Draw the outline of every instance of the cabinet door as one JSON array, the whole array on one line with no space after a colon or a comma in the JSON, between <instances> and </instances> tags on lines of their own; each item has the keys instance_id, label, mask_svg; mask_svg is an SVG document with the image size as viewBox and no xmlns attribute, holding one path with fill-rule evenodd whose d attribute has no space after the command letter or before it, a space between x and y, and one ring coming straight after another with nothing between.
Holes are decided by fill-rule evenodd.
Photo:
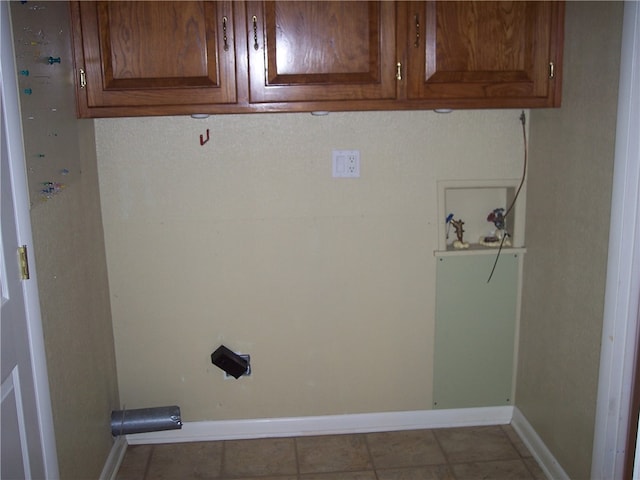
<instances>
[{"instance_id":1,"label":"cabinet door","mask_svg":"<svg viewBox=\"0 0 640 480\"><path fill-rule=\"evenodd\" d=\"M482 107L534 107L559 106L560 96L561 51L564 7L562 2L488 1L429 1L425 2L407 2L405 22L407 57L407 87L406 95L408 99L435 99L452 100L451 106ZM463 100L460 104L452 101Z\"/></svg>"},{"instance_id":2,"label":"cabinet door","mask_svg":"<svg viewBox=\"0 0 640 480\"><path fill-rule=\"evenodd\" d=\"M395 2L293 1L247 2L247 17L250 91L250 102L298 102L311 101L385 99L394 98L396 91L395 66Z\"/></svg>"},{"instance_id":3,"label":"cabinet door","mask_svg":"<svg viewBox=\"0 0 640 480\"><path fill-rule=\"evenodd\" d=\"M81 28L81 45L86 75L86 86L80 88L79 97L88 109L95 107L137 107L223 103L236 102L235 69L235 45L233 31L233 2L179 1L101 1L97 2L78 2L72 6L75 29Z\"/></svg>"}]
</instances>

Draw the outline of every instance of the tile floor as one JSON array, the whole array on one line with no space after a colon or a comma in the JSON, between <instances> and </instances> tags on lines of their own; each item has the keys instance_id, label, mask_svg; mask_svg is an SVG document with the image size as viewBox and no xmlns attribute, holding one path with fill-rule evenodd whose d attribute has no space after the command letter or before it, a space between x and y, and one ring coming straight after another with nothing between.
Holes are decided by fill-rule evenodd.
<instances>
[{"instance_id":1,"label":"tile floor","mask_svg":"<svg viewBox=\"0 0 640 480\"><path fill-rule=\"evenodd\" d=\"M217 441L207 442L129 446L116 480L187 480L191 479L246 480L454 480L472 479L539 480L545 479L544 474L513 429L507 425L478 427L302 437Z\"/></svg>"}]
</instances>

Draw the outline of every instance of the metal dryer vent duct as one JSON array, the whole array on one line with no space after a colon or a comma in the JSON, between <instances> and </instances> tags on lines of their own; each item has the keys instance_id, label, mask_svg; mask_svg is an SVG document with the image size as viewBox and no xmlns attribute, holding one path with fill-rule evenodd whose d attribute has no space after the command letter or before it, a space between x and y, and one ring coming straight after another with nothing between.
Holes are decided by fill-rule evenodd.
<instances>
[{"instance_id":1,"label":"metal dryer vent duct","mask_svg":"<svg viewBox=\"0 0 640 480\"><path fill-rule=\"evenodd\" d=\"M140 409L112 411L111 416L111 431L113 436L129 434L151 432L166 430L182 429L182 425L180 409L178 406L167 406L163 407L147 408Z\"/></svg>"}]
</instances>

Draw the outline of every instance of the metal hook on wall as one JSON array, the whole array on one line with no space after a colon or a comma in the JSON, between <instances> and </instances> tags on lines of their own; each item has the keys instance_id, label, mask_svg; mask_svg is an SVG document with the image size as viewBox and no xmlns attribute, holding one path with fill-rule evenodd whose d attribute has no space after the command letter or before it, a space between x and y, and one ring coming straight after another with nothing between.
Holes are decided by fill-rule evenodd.
<instances>
[{"instance_id":1,"label":"metal hook on wall","mask_svg":"<svg viewBox=\"0 0 640 480\"><path fill-rule=\"evenodd\" d=\"M206 132L206 139L204 139L202 133L200 136L200 145L202 146L209 141L210 137L209 129L207 129Z\"/></svg>"}]
</instances>

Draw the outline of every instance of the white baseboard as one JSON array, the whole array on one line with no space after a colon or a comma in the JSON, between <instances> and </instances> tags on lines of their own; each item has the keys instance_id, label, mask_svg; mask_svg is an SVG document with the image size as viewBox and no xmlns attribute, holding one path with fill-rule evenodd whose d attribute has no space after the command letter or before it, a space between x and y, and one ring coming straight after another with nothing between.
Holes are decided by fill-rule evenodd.
<instances>
[{"instance_id":1,"label":"white baseboard","mask_svg":"<svg viewBox=\"0 0 640 480\"><path fill-rule=\"evenodd\" d=\"M512 421L513 406L463 409L407 411L403 412L373 413L283 418L209 421L201 422L185 422L182 429L126 435L128 444L151 444L276 437L284 437L405 430L428 428L444 428L487 425L508 424Z\"/></svg>"},{"instance_id":2,"label":"white baseboard","mask_svg":"<svg viewBox=\"0 0 640 480\"><path fill-rule=\"evenodd\" d=\"M112 447L99 478L99 480L113 480L115 479L119 468L125 455L128 443L125 437L116 437L115 441Z\"/></svg>"},{"instance_id":3,"label":"white baseboard","mask_svg":"<svg viewBox=\"0 0 640 480\"><path fill-rule=\"evenodd\" d=\"M556 480L570 480L570 478L550 451L521 411L515 406L511 425L520 437L541 467L548 478Z\"/></svg>"}]
</instances>

